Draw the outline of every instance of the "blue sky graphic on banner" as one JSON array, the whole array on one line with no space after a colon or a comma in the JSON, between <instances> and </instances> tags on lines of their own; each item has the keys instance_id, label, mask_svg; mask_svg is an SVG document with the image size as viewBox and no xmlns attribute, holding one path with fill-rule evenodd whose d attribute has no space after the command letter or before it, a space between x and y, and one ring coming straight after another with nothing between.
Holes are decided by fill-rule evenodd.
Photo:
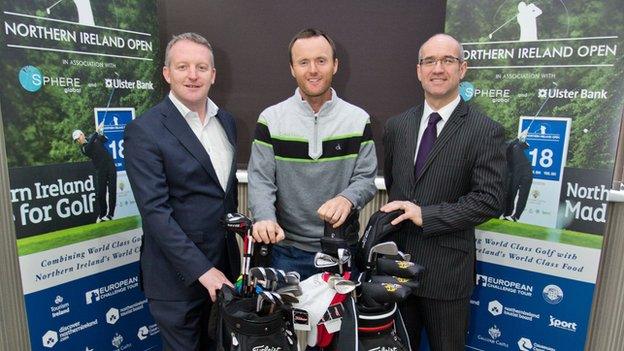
<instances>
[{"instance_id":1,"label":"blue sky graphic on banner","mask_svg":"<svg viewBox=\"0 0 624 351\"><path fill-rule=\"evenodd\" d=\"M467 350L583 350L606 219L606 189L610 187L624 98L623 72L621 49L624 43L620 35L624 29L623 11L619 1L538 1L480 0L470 1L448 0L445 30L462 42L469 71L460 86L460 95L505 127L507 139L522 144L530 176L520 174L521 168L513 168L509 175L510 196L504 217L482 224L476 234L478 268L477 287L472 298L472 312Z\"/></svg>"},{"instance_id":2,"label":"blue sky graphic on banner","mask_svg":"<svg viewBox=\"0 0 624 351\"><path fill-rule=\"evenodd\" d=\"M139 288L138 264L142 233L137 209L125 171L123 159L123 131L126 124L157 102L161 95L160 72L154 63L160 49L155 1L96 1L84 0L62 1L31 1L1 0L0 71L2 82L0 94L11 189L11 199L16 230L21 274L32 346L34 350L146 350L161 347L159 331L149 313L145 298ZM90 149L100 152L98 158L84 148L79 129L89 141L100 124L109 142L95 145ZM114 159L111 165L106 153ZM98 160L106 160L106 167ZM113 219L101 221L107 216Z\"/></svg>"}]
</instances>

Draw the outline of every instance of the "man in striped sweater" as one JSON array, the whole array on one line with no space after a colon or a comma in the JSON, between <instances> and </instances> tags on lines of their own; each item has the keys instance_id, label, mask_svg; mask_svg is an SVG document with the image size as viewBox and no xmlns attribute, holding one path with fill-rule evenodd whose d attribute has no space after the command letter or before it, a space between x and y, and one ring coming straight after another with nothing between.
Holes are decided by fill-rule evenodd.
<instances>
[{"instance_id":1,"label":"man in striped sweater","mask_svg":"<svg viewBox=\"0 0 624 351\"><path fill-rule=\"evenodd\" d=\"M365 111L339 98L331 85L332 79L338 68L338 60L335 53L335 45L331 38L318 29L304 29L292 39L289 48L291 73L299 85L293 96L263 111L258 120L248 168L249 178L249 206L255 221L253 233L255 240L267 243L279 243L273 247L272 264L275 268L298 271L303 279L315 273L313 259L316 252L320 251L320 239L324 233L324 220L336 227L340 226L352 210L360 210L377 192L373 181L378 169L369 116Z\"/></svg>"}]
</instances>

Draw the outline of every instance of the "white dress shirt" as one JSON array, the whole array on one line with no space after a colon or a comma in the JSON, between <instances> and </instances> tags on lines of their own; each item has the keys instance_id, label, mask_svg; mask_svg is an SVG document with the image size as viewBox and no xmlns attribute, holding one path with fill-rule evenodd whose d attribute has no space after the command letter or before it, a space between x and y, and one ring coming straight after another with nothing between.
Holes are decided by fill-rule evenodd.
<instances>
[{"instance_id":1,"label":"white dress shirt","mask_svg":"<svg viewBox=\"0 0 624 351\"><path fill-rule=\"evenodd\" d=\"M441 119L436 125L437 136L439 136L444 126L450 117L453 112L460 102L460 96L458 95L455 99L448 104L441 108L437 111L430 107L426 101L426 99L424 103L423 114L420 122L420 126L418 134L418 138L414 158L414 164L416 161L416 157L417 157L420 144L424 131L427 127L429 119L430 114L436 112L441 116Z\"/></svg>"},{"instance_id":2,"label":"white dress shirt","mask_svg":"<svg viewBox=\"0 0 624 351\"><path fill-rule=\"evenodd\" d=\"M208 154L217 175L221 187L226 190L227 184L231 170L233 158L234 149L232 145L229 141L222 125L216 117L218 111L218 107L213 101L208 98L206 100L206 116L203 125L197 112L192 111L188 108L170 92L168 96L189 125L193 132L197 137Z\"/></svg>"}]
</instances>

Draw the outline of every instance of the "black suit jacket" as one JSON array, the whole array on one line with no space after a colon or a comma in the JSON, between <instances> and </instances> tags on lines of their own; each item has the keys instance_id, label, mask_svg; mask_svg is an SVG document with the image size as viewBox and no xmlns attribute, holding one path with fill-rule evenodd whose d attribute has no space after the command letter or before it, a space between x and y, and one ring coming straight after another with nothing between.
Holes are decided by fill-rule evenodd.
<instances>
[{"instance_id":1,"label":"black suit jacket","mask_svg":"<svg viewBox=\"0 0 624 351\"><path fill-rule=\"evenodd\" d=\"M423 106L414 107L388 121L384 135L385 160L384 175L390 201L397 200L409 200L422 207L423 227L418 227L409 221L403 224L397 236L397 242L401 248L412 254L412 260L426 267L420 288L415 291L415 295L438 299L453 299L464 298L470 295L474 286L475 245L474 226L501 214L504 201L504 182L506 171L504 132L503 127L461 100L439 135L418 178L414 178L414 158Z\"/></svg>"},{"instance_id":2,"label":"black suit jacket","mask_svg":"<svg viewBox=\"0 0 624 351\"><path fill-rule=\"evenodd\" d=\"M204 273L215 266L226 274L231 281L237 276L240 265L238 249L234 236L227 234L221 222L225 213L236 211L237 205L236 157L234 157L226 191L221 187L209 156L186 121L170 100L166 99L129 124L125 131L125 155L127 172L143 222L143 238L141 250L141 262L142 284L146 297L163 300L188 300L207 296L207 290L196 280ZM234 120L231 115L220 109L216 116L223 127L231 144L236 147L236 129Z\"/></svg>"}]
</instances>

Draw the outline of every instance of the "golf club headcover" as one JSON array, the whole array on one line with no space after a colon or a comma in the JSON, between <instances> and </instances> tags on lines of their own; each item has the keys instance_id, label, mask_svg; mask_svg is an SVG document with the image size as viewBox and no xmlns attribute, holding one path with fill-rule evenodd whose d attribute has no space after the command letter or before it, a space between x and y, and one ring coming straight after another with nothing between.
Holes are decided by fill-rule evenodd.
<instances>
[{"instance_id":1,"label":"golf club headcover","mask_svg":"<svg viewBox=\"0 0 624 351\"><path fill-rule=\"evenodd\" d=\"M370 218L363 235L358 242L358 248L356 258L356 264L359 270L364 272L367 268L367 261L371 248L375 245L382 242L390 241L389 235L399 228L391 224L391 221L400 215L403 211L397 210L388 213L379 211L375 212Z\"/></svg>"},{"instance_id":2,"label":"golf club headcover","mask_svg":"<svg viewBox=\"0 0 624 351\"><path fill-rule=\"evenodd\" d=\"M324 235L321 239L321 246L322 252L336 257L338 248L350 249L348 247L355 245L357 242L359 234L359 213L357 210L353 209L349 214L342 225L337 228L333 228L333 225L328 222L325 222L324 231Z\"/></svg>"},{"instance_id":3,"label":"golf club headcover","mask_svg":"<svg viewBox=\"0 0 624 351\"><path fill-rule=\"evenodd\" d=\"M388 303L397 303L403 301L411 294L412 290L404 285L398 284L365 282L358 288L360 295L358 298L358 304L360 301L367 306L373 306Z\"/></svg>"},{"instance_id":4,"label":"golf club headcover","mask_svg":"<svg viewBox=\"0 0 624 351\"><path fill-rule=\"evenodd\" d=\"M400 284L405 286L411 289L417 289L420 285L420 281L412 279L386 275L374 275L370 278L370 282Z\"/></svg>"},{"instance_id":5,"label":"golf club headcover","mask_svg":"<svg viewBox=\"0 0 624 351\"><path fill-rule=\"evenodd\" d=\"M417 281L420 279L420 276L425 269L424 267L413 262L407 261L399 261L383 257L377 258L376 275L383 275L396 276L398 277L411 279Z\"/></svg>"}]
</instances>

